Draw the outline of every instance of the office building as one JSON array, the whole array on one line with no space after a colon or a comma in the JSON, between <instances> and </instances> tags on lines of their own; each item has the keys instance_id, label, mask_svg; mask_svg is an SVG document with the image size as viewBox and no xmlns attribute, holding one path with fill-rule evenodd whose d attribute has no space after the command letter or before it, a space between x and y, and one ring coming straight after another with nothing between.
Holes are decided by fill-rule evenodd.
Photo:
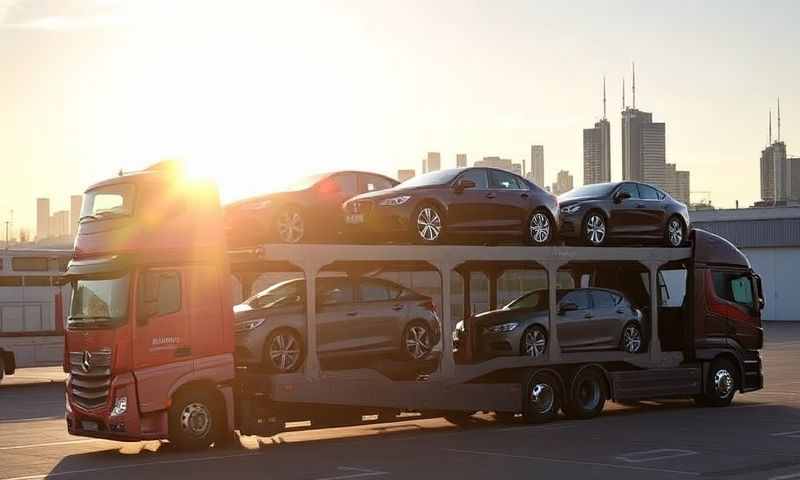
<instances>
[{"instance_id":1,"label":"office building","mask_svg":"<svg viewBox=\"0 0 800 480\"><path fill-rule=\"evenodd\" d=\"M50 236L49 230L50 220L50 202L49 198L37 198L37 221L36 240L44 240Z\"/></svg>"},{"instance_id":2,"label":"office building","mask_svg":"<svg viewBox=\"0 0 800 480\"><path fill-rule=\"evenodd\" d=\"M462 168L467 167L467 155L462 153L456 155L456 167L458 168Z\"/></svg>"},{"instance_id":3,"label":"office building","mask_svg":"<svg viewBox=\"0 0 800 480\"><path fill-rule=\"evenodd\" d=\"M531 145L531 158L530 175L526 176L538 186L544 187L544 160L543 145Z\"/></svg>"},{"instance_id":4,"label":"office building","mask_svg":"<svg viewBox=\"0 0 800 480\"><path fill-rule=\"evenodd\" d=\"M789 200L791 201L800 202L800 157L789 157L787 159L790 175L790 189Z\"/></svg>"},{"instance_id":5,"label":"office building","mask_svg":"<svg viewBox=\"0 0 800 480\"><path fill-rule=\"evenodd\" d=\"M775 173L773 160L772 145L769 145L761 151L760 166L760 172L761 200L764 202L770 203L775 201Z\"/></svg>"},{"instance_id":6,"label":"office building","mask_svg":"<svg viewBox=\"0 0 800 480\"><path fill-rule=\"evenodd\" d=\"M676 181L676 189L674 193L670 192L671 195L677 200L688 206L691 200L690 189L690 171L678 170L676 173L677 180Z\"/></svg>"},{"instance_id":7,"label":"office building","mask_svg":"<svg viewBox=\"0 0 800 480\"><path fill-rule=\"evenodd\" d=\"M569 172L565 170L560 170L557 174L556 182L552 186L552 193L557 196L567 192L573 189L573 176L569 174Z\"/></svg>"},{"instance_id":8,"label":"office building","mask_svg":"<svg viewBox=\"0 0 800 480\"><path fill-rule=\"evenodd\" d=\"M516 174L522 176L522 167L520 163L515 163L509 159L505 159L495 156L485 157L481 160L475 162L474 166L479 167L495 168L505 170Z\"/></svg>"},{"instance_id":9,"label":"office building","mask_svg":"<svg viewBox=\"0 0 800 480\"><path fill-rule=\"evenodd\" d=\"M426 173L439 170L441 169L441 156L439 152L428 152L426 157L422 160L422 174Z\"/></svg>"},{"instance_id":10,"label":"office building","mask_svg":"<svg viewBox=\"0 0 800 480\"><path fill-rule=\"evenodd\" d=\"M53 213L50 218L49 225L49 236L52 238L58 238L68 236L70 235L70 212L66 210L62 210Z\"/></svg>"},{"instance_id":11,"label":"office building","mask_svg":"<svg viewBox=\"0 0 800 480\"><path fill-rule=\"evenodd\" d=\"M397 178L399 182L404 182L414 177L415 175L415 170L413 169L400 169L397 174Z\"/></svg>"},{"instance_id":12,"label":"office building","mask_svg":"<svg viewBox=\"0 0 800 480\"><path fill-rule=\"evenodd\" d=\"M781 139L780 103L778 101L777 132L777 139L772 141L772 118L770 110L769 123L769 143L761 153L760 164L761 194L762 203L784 203L791 199L793 188L792 181L793 173L790 168L796 163L788 161L786 144Z\"/></svg>"},{"instance_id":13,"label":"office building","mask_svg":"<svg viewBox=\"0 0 800 480\"><path fill-rule=\"evenodd\" d=\"M78 223L80 218L80 214L82 207L82 195L72 195L70 198L70 234L74 236L77 234Z\"/></svg>"},{"instance_id":14,"label":"office building","mask_svg":"<svg viewBox=\"0 0 800 480\"><path fill-rule=\"evenodd\" d=\"M665 188L665 123L653 122L651 113L636 109L635 80L635 69L633 75L633 105L629 107L625 105L624 81L623 84L623 105L621 129L622 144L621 148L623 180L640 181Z\"/></svg>"},{"instance_id":15,"label":"office building","mask_svg":"<svg viewBox=\"0 0 800 480\"><path fill-rule=\"evenodd\" d=\"M584 185L608 182L611 180L610 128L610 123L607 119L606 114L606 100L605 77L603 80L603 115L602 119L595 123L593 128L583 129L583 163Z\"/></svg>"}]
</instances>

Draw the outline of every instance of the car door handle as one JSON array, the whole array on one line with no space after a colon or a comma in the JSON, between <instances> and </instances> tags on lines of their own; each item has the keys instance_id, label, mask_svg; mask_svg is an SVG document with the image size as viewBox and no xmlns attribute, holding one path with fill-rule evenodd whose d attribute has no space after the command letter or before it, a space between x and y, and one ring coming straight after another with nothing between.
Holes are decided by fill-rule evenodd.
<instances>
[{"instance_id":1,"label":"car door handle","mask_svg":"<svg viewBox=\"0 0 800 480\"><path fill-rule=\"evenodd\" d=\"M491 199L496 198L496 194L492 192L486 194L486 198L490 198Z\"/></svg>"},{"instance_id":2,"label":"car door handle","mask_svg":"<svg viewBox=\"0 0 800 480\"><path fill-rule=\"evenodd\" d=\"M523 198L528 198L529 196L529 194L527 193L522 193L521 196Z\"/></svg>"},{"instance_id":3,"label":"car door handle","mask_svg":"<svg viewBox=\"0 0 800 480\"><path fill-rule=\"evenodd\" d=\"M589 318L593 318L593 314L589 313L585 314L584 318L591 319Z\"/></svg>"},{"instance_id":4,"label":"car door handle","mask_svg":"<svg viewBox=\"0 0 800 480\"><path fill-rule=\"evenodd\" d=\"M645 205L643 204L637 204L636 208L645 208Z\"/></svg>"},{"instance_id":5,"label":"car door handle","mask_svg":"<svg viewBox=\"0 0 800 480\"><path fill-rule=\"evenodd\" d=\"M358 314L358 312L354 311L352 311L347 313L347 316L351 316L351 317L359 315Z\"/></svg>"},{"instance_id":6,"label":"car door handle","mask_svg":"<svg viewBox=\"0 0 800 480\"><path fill-rule=\"evenodd\" d=\"M624 309L618 309L617 308L616 313L621 314L625 313Z\"/></svg>"},{"instance_id":7,"label":"car door handle","mask_svg":"<svg viewBox=\"0 0 800 480\"><path fill-rule=\"evenodd\" d=\"M403 309L405 307L402 305L394 305L392 308L392 310L397 311L399 311Z\"/></svg>"}]
</instances>

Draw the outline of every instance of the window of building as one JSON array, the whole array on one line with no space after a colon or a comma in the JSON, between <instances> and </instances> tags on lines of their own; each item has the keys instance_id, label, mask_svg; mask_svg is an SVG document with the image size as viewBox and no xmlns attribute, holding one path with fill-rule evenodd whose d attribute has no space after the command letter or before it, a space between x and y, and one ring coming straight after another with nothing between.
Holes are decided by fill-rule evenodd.
<instances>
[{"instance_id":1,"label":"window of building","mask_svg":"<svg viewBox=\"0 0 800 480\"><path fill-rule=\"evenodd\" d=\"M14 257L12 260L12 271L48 271L48 259L45 257Z\"/></svg>"}]
</instances>

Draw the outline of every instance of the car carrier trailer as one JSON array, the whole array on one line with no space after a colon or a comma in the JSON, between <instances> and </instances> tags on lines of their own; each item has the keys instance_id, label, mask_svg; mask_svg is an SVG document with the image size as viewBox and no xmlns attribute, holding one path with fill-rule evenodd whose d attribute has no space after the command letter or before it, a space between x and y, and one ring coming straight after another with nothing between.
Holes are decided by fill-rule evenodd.
<instances>
[{"instance_id":1,"label":"car carrier trailer","mask_svg":"<svg viewBox=\"0 0 800 480\"><path fill-rule=\"evenodd\" d=\"M156 169L117 177L88 188L85 204L91 218L80 225L75 254L63 279L73 284L73 302L66 333L67 425L71 434L129 441L166 438L183 448L203 448L237 430L246 435L272 435L285 429L287 422L309 420L309 428L357 423L369 414L384 422L402 411L441 416L457 422L477 411L496 411L501 417L519 414L531 424L553 420L561 409L570 417L589 418L600 414L606 399L621 400L691 396L703 405L729 405L735 393L763 388L762 365L758 351L763 343L760 314L763 305L760 281L744 255L723 238L693 229L687 248L519 246L449 245L444 246L311 244L305 245L266 245L226 252L219 205L214 189L193 187L182 190L173 172ZM441 286L442 340L436 361L400 365L390 362L358 368L322 369L318 357L316 279L321 272L332 269L356 276L383 269L436 272ZM504 357L478 361L454 356L451 281L460 275L468 285L469 271L491 272L490 303L497 304L497 273L507 268L545 271L549 296L548 347L543 357ZM550 328L557 313L557 278L560 267L578 265L591 281L623 265L645 275L648 294L648 346L642 354L617 351L564 352L560 347L557 328ZM235 365L231 275L248 287L254 274L281 271L304 275L306 312L305 359L300 372L277 374ZM685 271L685 301L680 307L665 308L660 302L660 270L677 266ZM715 274L741 277L753 301L739 306L715 295ZM135 188L135 207L122 201L118 216L91 215L94 195L129 195ZM465 288L465 316L469 317L469 288ZM163 292L173 292L178 300L165 302Z\"/></svg>"}]
</instances>

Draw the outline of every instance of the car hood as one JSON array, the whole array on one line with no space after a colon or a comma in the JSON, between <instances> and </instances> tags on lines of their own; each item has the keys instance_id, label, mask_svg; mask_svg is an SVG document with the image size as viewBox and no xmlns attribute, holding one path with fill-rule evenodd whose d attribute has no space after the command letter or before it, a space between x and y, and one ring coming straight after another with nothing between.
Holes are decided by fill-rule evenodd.
<instances>
[{"instance_id":1,"label":"car hood","mask_svg":"<svg viewBox=\"0 0 800 480\"><path fill-rule=\"evenodd\" d=\"M590 201L596 201L601 199L601 197L593 196L583 196L581 197L576 197L565 199L558 198L560 207L563 207L573 205L579 203Z\"/></svg>"},{"instance_id":2,"label":"car hood","mask_svg":"<svg viewBox=\"0 0 800 480\"><path fill-rule=\"evenodd\" d=\"M252 309L249 305L243 304L233 306L234 314L234 320L237 322L255 319L258 318L266 318L266 312L261 309Z\"/></svg>"},{"instance_id":3,"label":"car hood","mask_svg":"<svg viewBox=\"0 0 800 480\"><path fill-rule=\"evenodd\" d=\"M546 317L548 313L547 310L532 308L519 308L517 309L501 309L485 312L474 316L475 323L482 326L493 325L520 320L521 318Z\"/></svg>"}]
</instances>

